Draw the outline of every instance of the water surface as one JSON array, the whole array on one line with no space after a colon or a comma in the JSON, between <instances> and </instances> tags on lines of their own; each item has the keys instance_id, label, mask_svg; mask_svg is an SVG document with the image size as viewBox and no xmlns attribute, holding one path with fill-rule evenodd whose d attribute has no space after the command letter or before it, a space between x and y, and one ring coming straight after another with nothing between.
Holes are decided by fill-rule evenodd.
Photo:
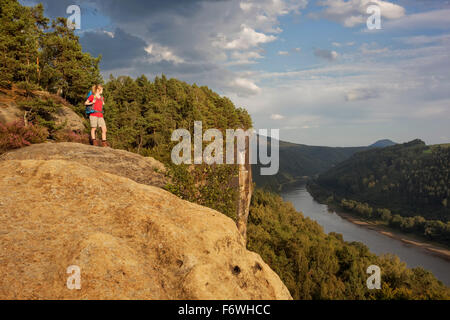
<instances>
[{"instance_id":1,"label":"water surface","mask_svg":"<svg viewBox=\"0 0 450 320\"><path fill-rule=\"evenodd\" d=\"M408 267L415 267L420 266L432 272L440 280L448 286L450 286L450 262L444 259L432 254L425 250L414 246L408 245L399 240L388 237L381 234L376 231L354 224L342 218L334 212L330 212L327 206L316 202L307 190L305 185L299 185L281 194L284 200L292 203L298 211L303 212L304 216L311 218L320 224L324 229L326 233L333 232L342 234L345 241L356 241L364 243L373 253L380 254L391 253L399 256L402 261L406 262Z\"/></svg>"}]
</instances>

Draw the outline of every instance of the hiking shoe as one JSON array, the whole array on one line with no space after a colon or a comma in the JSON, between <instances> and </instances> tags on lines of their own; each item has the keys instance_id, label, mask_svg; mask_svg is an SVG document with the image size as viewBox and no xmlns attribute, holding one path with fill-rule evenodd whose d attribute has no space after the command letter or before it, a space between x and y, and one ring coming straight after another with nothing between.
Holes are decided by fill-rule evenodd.
<instances>
[{"instance_id":1,"label":"hiking shoe","mask_svg":"<svg viewBox=\"0 0 450 320\"><path fill-rule=\"evenodd\" d=\"M98 139L97 141L96 139L92 141L92 145L95 146L99 146L99 144Z\"/></svg>"},{"instance_id":2,"label":"hiking shoe","mask_svg":"<svg viewBox=\"0 0 450 320\"><path fill-rule=\"evenodd\" d=\"M109 143L108 145L107 141L102 141L102 147L109 147Z\"/></svg>"}]
</instances>

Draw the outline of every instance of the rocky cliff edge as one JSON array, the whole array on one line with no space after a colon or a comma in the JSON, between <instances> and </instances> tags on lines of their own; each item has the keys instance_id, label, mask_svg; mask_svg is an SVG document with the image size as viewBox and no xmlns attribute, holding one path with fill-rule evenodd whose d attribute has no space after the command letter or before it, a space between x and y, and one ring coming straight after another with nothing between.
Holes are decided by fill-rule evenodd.
<instances>
[{"instance_id":1,"label":"rocky cliff edge","mask_svg":"<svg viewBox=\"0 0 450 320\"><path fill-rule=\"evenodd\" d=\"M21 149L2 156L0 165L0 299L291 299L289 292L280 279L257 254L248 251L234 221L214 210L184 201L152 184L160 184L160 170L158 162L122 151L71 144L46 144ZM69 266L79 266L81 290L69 289L66 282L70 276L67 272ZM147 171L137 170L144 166Z\"/></svg>"}]
</instances>

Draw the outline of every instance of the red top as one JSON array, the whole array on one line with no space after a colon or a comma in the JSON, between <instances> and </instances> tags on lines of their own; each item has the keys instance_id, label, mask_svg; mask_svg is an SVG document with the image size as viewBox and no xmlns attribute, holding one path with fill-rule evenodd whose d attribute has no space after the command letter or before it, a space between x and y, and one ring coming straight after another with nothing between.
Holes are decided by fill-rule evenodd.
<instances>
[{"instance_id":1,"label":"red top","mask_svg":"<svg viewBox=\"0 0 450 320\"><path fill-rule=\"evenodd\" d=\"M103 106L104 100L102 96L100 99L98 99L93 95L91 95L88 99L89 102L93 102L95 98L95 103L94 102L93 109L96 111L100 111L95 113L90 114L90 115L95 117L99 117L103 118L103 113L101 113L103 109Z\"/></svg>"}]
</instances>

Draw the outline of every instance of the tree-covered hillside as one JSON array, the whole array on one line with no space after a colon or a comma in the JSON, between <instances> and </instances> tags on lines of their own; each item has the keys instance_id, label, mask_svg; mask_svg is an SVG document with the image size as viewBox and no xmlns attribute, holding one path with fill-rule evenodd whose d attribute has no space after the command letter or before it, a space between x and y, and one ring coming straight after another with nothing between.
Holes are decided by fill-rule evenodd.
<instances>
[{"instance_id":1,"label":"tree-covered hillside","mask_svg":"<svg viewBox=\"0 0 450 320\"><path fill-rule=\"evenodd\" d=\"M421 140L415 140L411 142L382 149L375 149L355 154L354 156L321 175L314 181L309 182L309 190L316 199L332 203L365 219L375 220L405 232L416 234L431 240L450 245L450 210L448 202L450 197L450 148L446 145L427 146Z\"/></svg>"},{"instance_id":2,"label":"tree-covered hillside","mask_svg":"<svg viewBox=\"0 0 450 320\"><path fill-rule=\"evenodd\" d=\"M280 169L277 175L271 176L263 176L259 175L260 171L260 165L253 165L254 179L257 186L263 188L274 191L279 191L283 185L295 182L306 176L312 177L326 171L341 162L347 159L355 153L367 149L364 147L324 147L303 145L280 141L279 144Z\"/></svg>"},{"instance_id":3,"label":"tree-covered hillside","mask_svg":"<svg viewBox=\"0 0 450 320\"><path fill-rule=\"evenodd\" d=\"M0 0L0 56L0 87L11 87L13 83L27 90L43 89L52 93L57 93L73 104L80 102L86 97L87 89L93 85L101 82L99 66L100 58L94 58L89 54L83 52L77 36L67 27L65 18L59 18L51 22L44 15L43 5L32 7L23 6L16 0Z\"/></svg>"},{"instance_id":4,"label":"tree-covered hillside","mask_svg":"<svg viewBox=\"0 0 450 320\"><path fill-rule=\"evenodd\" d=\"M194 137L194 121L201 121L204 131L211 128L220 129L225 137L225 130L229 128L236 129L240 128L247 130L252 126L251 119L246 110L236 107L228 98L222 97L205 86L199 87L174 79L167 80L164 74L161 78L157 77L152 83L144 75L135 80L128 77L110 78L105 87L105 118L108 125L110 143L112 147L138 153L145 156L151 156L165 163L169 170L172 182L167 188L172 192L182 198L217 210L235 219L237 189L233 184L233 180L237 175L237 166L227 165L210 166L205 164L192 166L182 165L173 165L171 158L171 151L178 142L172 142L171 137L174 130L179 129L187 129ZM203 143L204 149L209 143Z\"/></svg>"},{"instance_id":5,"label":"tree-covered hillside","mask_svg":"<svg viewBox=\"0 0 450 320\"><path fill-rule=\"evenodd\" d=\"M420 140L416 140L411 142L381 149L376 149L358 153L346 161L339 164L334 168L319 176L317 180L319 185L341 197L368 203L373 206L387 208L404 216L410 216L421 215L426 218L437 219L447 222L450 218L450 209L448 202L450 195L450 148L438 146L430 147Z\"/></svg>"},{"instance_id":6,"label":"tree-covered hillside","mask_svg":"<svg viewBox=\"0 0 450 320\"><path fill-rule=\"evenodd\" d=\"M168 79L163 75L151 82L144 75L135 80L129 77L110 78L105 87L105 118L108 124L111 143L116 148L124 149L145 155L151 155L169 163L172 148L178 143L171 143L171 136L173 131L181 128L189 130L193 138L194 121L201 121L204 130L211 128L219 129L225 134L225 130L231 128L241 128L246 130L252 126L251 119L246 110L236 107L228 98L220 96L205 86L190 85L176 79Z\"/></svg>"},{"instance_id":7,"label":"tree-covered hillside","mask_svg":"<svg viewBox=\"0 0 450 320\"><path fill-rule=\"evenodd\" d=\"M383 148L391 146L396 145L396 143L388 139L384 139L376 142L371 145L370 146L370 147L375 148Z\"/></svg>"},{"instance_id":8,"label":"tree-covered hillside","mask_svg":"<svg viewBox=\"0 0 450 320\"><path fill-rule=\"evenodd\" d=\"M294 299L429 299L450 299L449 289L436 280L432 274L421 268L408 269L405 263L400 262L399 258L393 255L379 256L373 255L364 244L356 242L350 243L343 241L342 235L331 233L327 236L320 225L296 211L292 204L284 202L280 196L259 190L253 196L249 220L248 233L249 249L259 253L265 261L279 275L290 291ZM366 270L371 265L376 265L380 267L382 276L382 290L369 290L366 285L367 275Z\"/></svg>"}]
</instances>

